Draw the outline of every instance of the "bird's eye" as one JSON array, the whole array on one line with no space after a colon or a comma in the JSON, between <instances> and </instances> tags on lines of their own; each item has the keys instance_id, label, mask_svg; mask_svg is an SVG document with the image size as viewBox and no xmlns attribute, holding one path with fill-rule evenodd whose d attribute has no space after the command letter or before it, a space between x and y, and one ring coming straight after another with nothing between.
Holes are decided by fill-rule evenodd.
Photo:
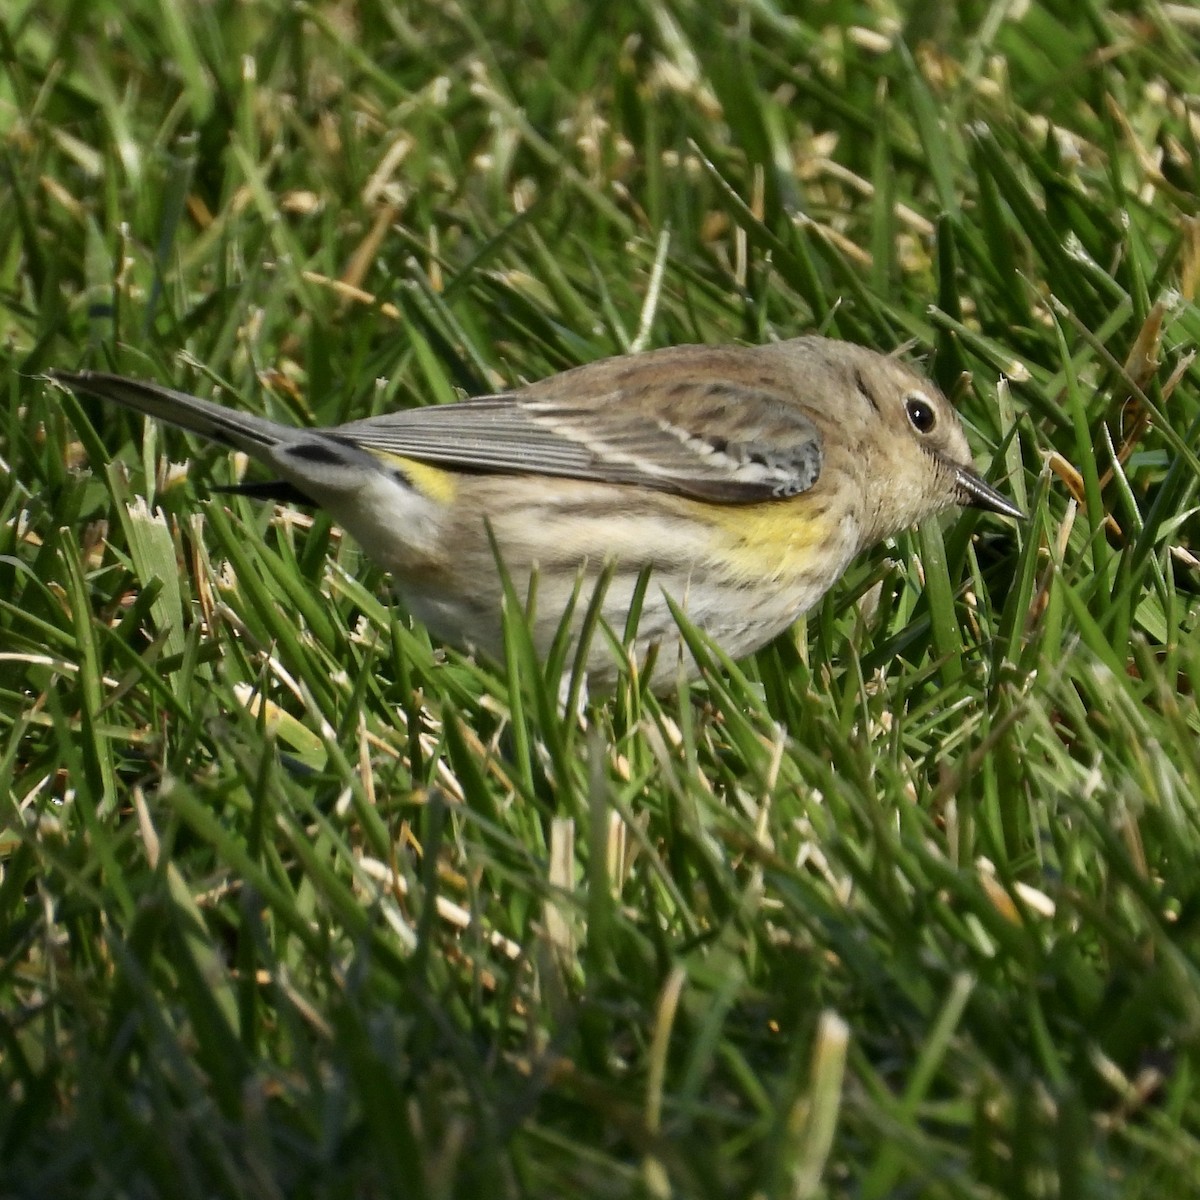
<instances>
[{"instance_id":1,"label":"bird's eye","mask_svg":"<svg viewBox=\"0 0 1200 1200\"><path fill-rule=\"evenodd\" d=\"M936 413L932 404L926 396L918 392L914 392L907 397L905 402L907 415L914 429L921 434L927 434L932 431L936 423Z\"/></svg>"}]
</instances>

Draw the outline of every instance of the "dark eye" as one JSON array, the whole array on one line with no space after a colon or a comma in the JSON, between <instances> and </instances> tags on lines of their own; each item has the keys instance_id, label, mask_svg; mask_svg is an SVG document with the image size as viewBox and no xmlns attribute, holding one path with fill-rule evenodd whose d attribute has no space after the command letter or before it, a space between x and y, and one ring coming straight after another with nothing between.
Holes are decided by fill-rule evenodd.
<instances>
[{"instance_id":1,"label":"dark eye","mask_svg":"<svg viewBox=\"0 0 1200 1200\"><path fill-rule=\"evenodd\" d=\"M932 431L936 423L936 412L930 400L920 393L912 393L905 399L906 409L909 420L916 431L922 434L927 434Z\"/></svg>"}]
</instances>

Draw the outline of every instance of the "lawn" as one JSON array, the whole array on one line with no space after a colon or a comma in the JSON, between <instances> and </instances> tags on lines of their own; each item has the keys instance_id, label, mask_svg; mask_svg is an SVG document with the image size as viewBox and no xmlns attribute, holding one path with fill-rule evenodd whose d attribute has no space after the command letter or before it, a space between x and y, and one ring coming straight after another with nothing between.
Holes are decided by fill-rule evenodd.
<instances>
[{"instance_id":1,"label":"lawn","mask_svg":"<svg viewBox=\"0 0 1200 1200\"><path fill-rule=\"evenodd\" d=\"M1200 15L1186 3L537 0L524 2L9 1L0 14L0 377L7 394L0 450L0 1197L1029 1197L1200 1196L1200 368ZM810 330L911 355L959 404L981 470L1030 514L1023 525L969 512L926 525L864 556L795 630L746 662L689 633L701 681L655 697L630 676L612 696L562 704L556 670L534 660L515 610L503 665L437 645L389 596L386 578L324 516L218 492L244 475L236 456L47 385L45 370L91 366L157 379L300 424L327 423L509 386L614 353L685 342L764 342Z\"/></svg>"}]
</instances>

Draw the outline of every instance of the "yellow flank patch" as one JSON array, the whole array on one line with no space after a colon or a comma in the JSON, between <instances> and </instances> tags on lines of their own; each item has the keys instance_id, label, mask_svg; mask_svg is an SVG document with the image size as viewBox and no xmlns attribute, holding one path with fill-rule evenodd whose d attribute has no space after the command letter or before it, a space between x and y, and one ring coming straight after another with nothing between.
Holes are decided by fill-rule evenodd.
<instances>
[{"instance_id":1,"label":"yellow flank patch","mask_svg":"<svg viewBox=\"0 0 1200 1200\"><path fill-rule=\"evenodd\" d=\"M402 472L412 487L426 498L442 505L451 505L457 496L457 484L453 475L449 472L400 455L370 450L375 457Z\"/></svg>"},{"instance_id":2,"label":"yellow flank patch","mask_svg":"<svg viewBox=\"0 0 1200 1200\"><path fill-rule=\"evenodd\" d=\"M750 505L708 506L711 521L726 535L725 550L729 567L736 572L762 577L788 578L809 572L821 558L833 528L828 514L801 499Z\"/></svg>"}]
</instances>

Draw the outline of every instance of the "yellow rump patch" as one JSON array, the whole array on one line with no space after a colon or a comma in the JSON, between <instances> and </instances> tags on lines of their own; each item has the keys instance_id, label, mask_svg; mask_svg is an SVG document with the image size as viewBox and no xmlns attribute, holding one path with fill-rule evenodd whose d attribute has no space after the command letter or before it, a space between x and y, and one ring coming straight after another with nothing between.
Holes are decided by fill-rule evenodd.
<instances>
[{"instance_id":1,"label":"yellow rump patch","mask_svg":"<svg viewBox=\"0 0 1200 1200\"><path fill-rule=\"evenodd\" d=\"M457 482L451 473L404 456L371 450L375 457L401 472L412 487L424 497L438 504L451 505L457 496Z\"/></svg>"}]
</instances>

